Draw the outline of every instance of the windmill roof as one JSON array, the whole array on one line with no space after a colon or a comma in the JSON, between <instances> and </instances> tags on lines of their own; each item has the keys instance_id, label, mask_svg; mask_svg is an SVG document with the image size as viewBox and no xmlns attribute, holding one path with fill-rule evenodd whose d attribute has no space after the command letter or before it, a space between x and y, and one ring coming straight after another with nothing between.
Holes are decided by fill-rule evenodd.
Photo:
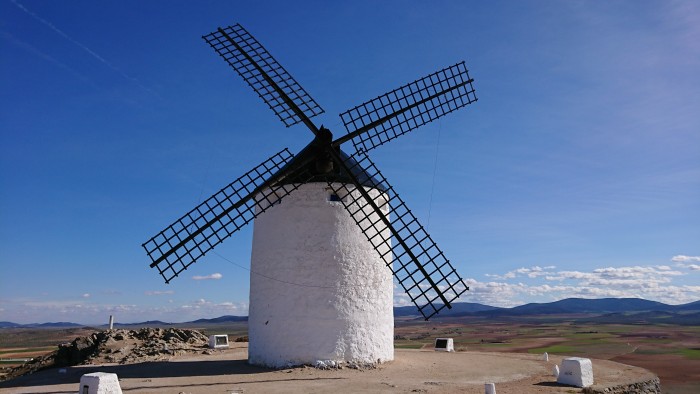
<instances>
[{"instance_id":1,"label":"windmill roof","mask_svg":"<svg viewBox=\"0 0 700 394\"><path fill-rule=\"evenodd\" d=\"M348 184L353 182L342 170L336 166L329 172L325 173L317 173L315 160L312 160L296 169L279 182L280 184L303 183L330 182L343 183ZM352 174L358 179L361 185L385 191L388 188L375 178L369 175L357 162L353 157L340 150L339 153L342 159L351 170ZM284 172L297 165L297 163L306 161L309 155L315 155L315 152L303 151L284 167L279 172Z\"/></svg>"}]
</instances>

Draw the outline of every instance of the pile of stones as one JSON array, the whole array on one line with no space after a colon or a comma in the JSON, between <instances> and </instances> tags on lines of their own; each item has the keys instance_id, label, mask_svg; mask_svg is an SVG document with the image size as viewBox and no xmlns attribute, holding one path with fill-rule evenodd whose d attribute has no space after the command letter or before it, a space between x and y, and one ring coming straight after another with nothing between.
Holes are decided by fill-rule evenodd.
<instances>
[{"instance_id":1,"label":"pile of stones","mask_svg":"<svg viewBox=\"0 0 700 394\"><path fill-rule=\"evenodd\" d=\"M158 361L166 361L175 356L187 354L202 353L210 354L215 351L208 349L208 337L197 330L170 328L166 329L158 328L144 328L136 330L130 330L120 329L96 332L88 336L76 338L71 342L59 345L56 351L40 357L22 365L11 369L3 378L5 380L53 367L64 367L78 365L116 363L123 364Z\"/></svg>"},{"instance_id":2,"label":"pile of stones","mask_svg":"<svg viewBox=\"0 0 700 394\"><path fill-rule=\"evenodd\" d=\"M207 348L208 337L198 331L172 328L165 329L159 328L144 328L137 330L128 330L120 329L94 333L90 336L77 338L70 343L59 345L55 358L56 366L67 366L71 365L113 363L126 364L141 362L167 360L176 355L199 352Z\"/></svg>"}]
</instances>

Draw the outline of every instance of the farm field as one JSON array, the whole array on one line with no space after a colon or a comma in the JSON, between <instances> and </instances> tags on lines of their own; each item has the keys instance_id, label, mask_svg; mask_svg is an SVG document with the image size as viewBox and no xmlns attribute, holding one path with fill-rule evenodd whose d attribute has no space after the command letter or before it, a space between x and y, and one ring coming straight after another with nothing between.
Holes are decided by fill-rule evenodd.
<instances>
[{"instance_id":1,"label":"farm field","mask_svg":"<svg viewBox=\"0 0 700 394\"><path fill-rule=\"evenodd\" d=\"M554 317L549 316L538 321L531 319L525 322L466 317L437 319L428 322L406 318L397 318L395 328L395 345L397 349L411 349L432 348L436 337L452 337L457 351L509 352L538 354L545 352L555 355L576 356L610 360L649 369L660 377L664 393L700 393L700 326L629 324L603 324L581 323L563 316ZM0 330L0 359L24 359L38 356L54 350L57 344L71 341L77 337L89 335L98 330L91 327L82 328L46 329L13 328ZM233 338L247 335L246 322L202 325L198 327L175 324L166 327L197 329L207 334L228 334ZM18 364L14 362L3 362L2 367Z\"/></svg>"},{"instance_id":2,"label":"farm field","mask_svg":"<svg viewBox=\"0 0 700 394\"><path fill-rule=\"evenodd\" d=\"M5 328L0 330L0 367L12 367L22 363L17 360L32 358L46 354L55 350L58 344L71 341L77 337L86 336L96 331L96 329L91 327L82 327L80 328L54 329L52 328Z\"/></svg>"},{"instance_id":3,"label":"farm field","mask_svg":"<svg viewBox=\"0 0 700 394\"><path fill-rule=\"evenodd\" d=\"M433 347L435 337L450 337L454 339L455 350L495 352L541 353L610 360L647 369L659 375L664 393L700 393L700 326L629 324L595 324L577 323L562 316L557 319L548 317L537 323L510 321L488 321L484 319L460 318L448 318L427 322L411 320L397 320L395 328L395 347L417 349Z\"/></svg>"}]
</instances>

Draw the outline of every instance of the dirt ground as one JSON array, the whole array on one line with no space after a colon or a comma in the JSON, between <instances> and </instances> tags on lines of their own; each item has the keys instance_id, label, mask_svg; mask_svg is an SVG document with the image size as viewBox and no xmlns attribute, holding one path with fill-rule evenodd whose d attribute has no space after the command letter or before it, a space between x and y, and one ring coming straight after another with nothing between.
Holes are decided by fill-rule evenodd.
<instances>
[{"instance_id":1,"label":"dirt ground","mask_svg":"<svg viewBox=\"0 0 700 394\"><path fill-rule=\"evenodd\" d=\"M542 361L542 355L507 353L463 352L449 353L428 350L396 349L395 360L373 369L359 369L321 370L310 367L275 370L247 365L247 343L234 343L230 349L217 351L211 354L175 356L169 360L124 365L110 364L69 367L62 370L54 368L0 383L0 393L76 393L81 375L99 371L117 373L123 392L154 393L330 393L385 392L410 393L483 393L486 381L496 383L497 393L574 393L582 390L556 384L551 372L554 365L561 362L561 357L550 356L549 362ZM646 370L606 360L593 360L595 385L603 387L653 378L653 374Z\"/></svg>"},{"instance_id":2,"label":"dirt ground","mask_svg":"<svg viewBox=\"0 0 700 394\"><path fill-rule=\"evenodd\" d=\"M652 356L641 354L630 353L630 354L615 357L613 360L617 362L641 367L653 371L657 371L658 377L660 375L663 392L671 394L695 394L700 393L700 360L696 359L690 360L682 356L669 354L657 354Z\"/></svg>"},{"instance_id":3,"label":"dirt ground","mask_svg":"<svg viewBox=\"0 0 700 394\"><path fill-rule=\"evenodd\" d=\"M664 394L700 394L700 357L693 353L700 350L700 327L671 325L657 326L642 324L581 324L567 321L555 322L549 320L538 323L475 321L466 319L444 319L437 322L419 323L412 321L400 321L395 330L399 337L396 343L397 347L424 348L432 347L432 338L442 336L453 337L456 349L473 351L538 354L546 351L550 354L564 355L614 361L647 369L659 376ZM683 354L684 349L692 354Z\"/></svg>"}]
</instances>

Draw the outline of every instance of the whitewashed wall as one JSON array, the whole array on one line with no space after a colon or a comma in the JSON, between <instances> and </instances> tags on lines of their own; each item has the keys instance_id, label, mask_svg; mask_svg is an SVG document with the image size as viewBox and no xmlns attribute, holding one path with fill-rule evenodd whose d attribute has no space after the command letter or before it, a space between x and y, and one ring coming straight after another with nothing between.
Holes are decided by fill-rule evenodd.
<instances>
[{"instance_id":1,"label":"whitewashed wall","mask_svg":"<svg viewBox=\"0 0 700 394\"><path fill-rule=\"evenodd\" d=\"M391 271L381 259L340 202L328 202L331 192L325 183L312 183L303 185L255 220L251 265L249 328L249 363L282 368L289 365L314 364L319 360L352 363L375 363L393 360L393 283ZM373 199L382 198L384 194L372 189ZM383 229L384 236L388 237L388 229Z\"/></svg>"}]
</instances>

